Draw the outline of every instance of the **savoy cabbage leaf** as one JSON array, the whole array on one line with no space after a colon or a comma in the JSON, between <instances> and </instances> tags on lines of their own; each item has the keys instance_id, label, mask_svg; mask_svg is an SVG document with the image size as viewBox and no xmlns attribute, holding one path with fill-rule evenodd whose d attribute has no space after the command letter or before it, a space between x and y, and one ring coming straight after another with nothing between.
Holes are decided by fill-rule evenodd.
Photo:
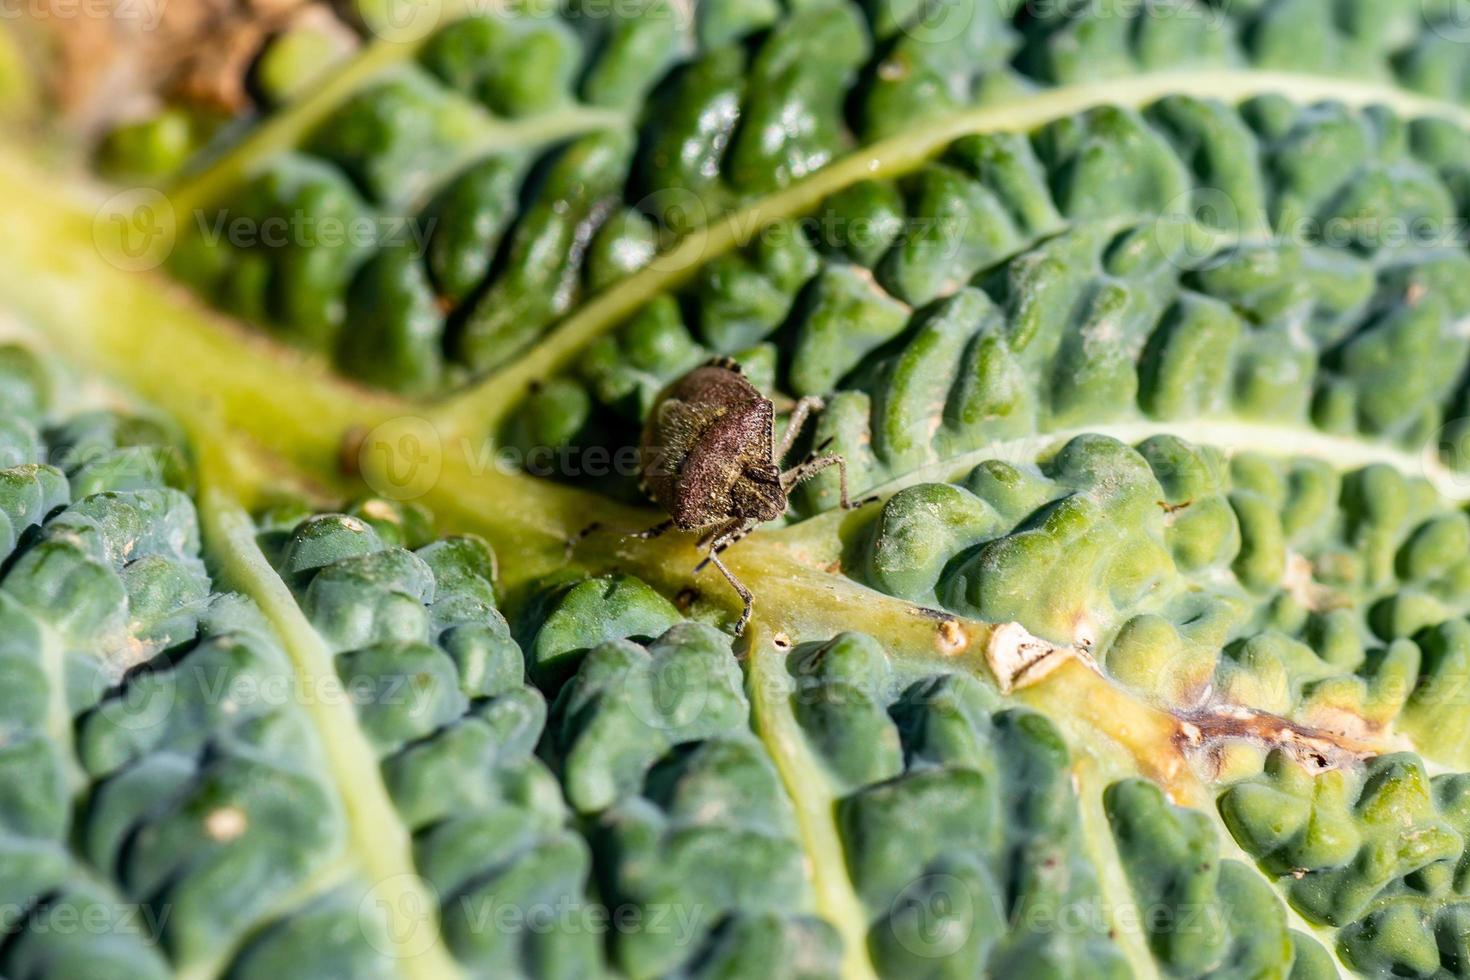
<instances>
[{"instance_id":1,"label":"savoy cabbage leaf","mask_svg":"<svg viewBox=\"0 0 1470 980\"><path fill-rule=\"evenodd\" d=\"M9 308L0 371L0 969L11 977L190 977L1465 976L1470 965L1470 525L1460 452L1466 432L1470 54L1451 3L1318 0L1103 5L739 0L607 6L575 0L509 12L442 10L428 30L379 38L292 104L229 128L165 187L105 188L48 173L19 139L1 151L0 300ZM733 356L783 415L804 395L826 403L794 454L830 444L871 506L842 512L834 473L801 488L784 518L726 553L756 601L749 630L731 635L738 601L681 534L640 542L615 532L652 525L627 456L665 385L714 356Z\"/></svg>"}]
</instances>

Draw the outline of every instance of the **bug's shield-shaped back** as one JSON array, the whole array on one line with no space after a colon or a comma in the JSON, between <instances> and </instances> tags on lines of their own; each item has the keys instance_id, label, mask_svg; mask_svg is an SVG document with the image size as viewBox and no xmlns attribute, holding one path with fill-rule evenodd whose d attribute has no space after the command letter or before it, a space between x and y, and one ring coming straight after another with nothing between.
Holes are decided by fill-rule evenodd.
<instances>
[{"instance_id":1,"label":"bug's shield-shaped back","mask_svg":"<svg viewBox=\"0 0 1470 980\"><path fill-rule=\"evenodd\" d=\"M771 439L773 408L741 375L713 366L695 371L672 387L651 414L641 442L644 490L684 528L702 528L741 517L763 520L785 508L778 477L772 482Z\"/></svg>"}]
</instances>

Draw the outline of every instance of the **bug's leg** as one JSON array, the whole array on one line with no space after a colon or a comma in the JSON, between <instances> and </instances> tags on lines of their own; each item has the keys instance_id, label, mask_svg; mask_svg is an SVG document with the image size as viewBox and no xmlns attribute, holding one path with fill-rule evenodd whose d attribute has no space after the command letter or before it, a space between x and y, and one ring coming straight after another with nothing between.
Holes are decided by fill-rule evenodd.
<instances>
[{"instance_id":1,"label":"bug's leg","mask_svg":"<svg viewBox=\"0 0 1470 980\"><path fill-rule=\"evenodd\" d=\"M601 522L593 522L566 541L566 559L570 561L576 549L585 539L598 532L607 529ZM641 531L633 532L625 532L622 536L644 540L648 540L656 538L674 528L674 521L670 519Z\"/></svg>"},{"instance_id":2,"label":"bug's leg","mask_svg":"<svg viewBox=\"0 0 1470 980\"><path fill-rule=\"evenodd\" d=\"M837 466L839 471L840 505L843 510L851 510L861 507L878 499L876 495L852 503L849 496L846 465L843 456L836 454L811 457L781 475L782 488L788 492L796 486L832 466Z\"/></svg>"},{"instance_id":3,"label":"bug's leg","mask_svg":"<svg viewBox=\"0 0 1470 980\"><path fill-rule=\"evenodd\" d=\"M755 522L746 522L736 521L719 529L717 533L713 532L701 542L700 547L709 546L709 554L695 569L696 573L702 570L714 560L714 556L722 552L727 548L741 540L758 526Z\"/></svg>"},{"instance_id":4,"label":"bug's leg","mask_svg":"<svg viewBox=\"0 0 1470 980\"><path fill-rule=\"evenodd\" d=\"M712 563L721 573L740 596L743 602L743 609L734 629L734 634L737 638L742 634L751 616L753 609L753 595L722 562L715 551L711 551L705 563Z\"/></svg>"},{"instance_id":5,"label":"bug's leg","mask_svg":"<svg viewBox=\"0 0 1470 980\"><path fill-rule=\"evenodd\" d=\"M742 598L744 604L742 613L736 625L735 636L741 635L753 609L753 596L723 563L718 556L727 547L747 535L758 524L736 519L713 529L700 540L699 547L708 547L708 554L695 568L696 574L713 564Z\"/></svg>"},{"instance_id":6,"label":"bug's leg","mask_svg":"<svg viewBox=\"0 0 1470 980\"><path fill-rule=\"evenodd\" d=\"M595 533L602 529L602 524L594 521L566 540L564 557L565 561L571 561L576 550L582 542Z\"/></svg>"},{"instance_id":7,"label":"bug's leg","mask_svg":"<svg viewBox=\"0 0 1470 980\"><path fill-rule=\"evenodd\" d=\"M728 537L741 531L746 523L741 519L737 518L728 520L712 527L697 541L695 546L697 550L713 549L717 546L723 548L723 543ZM707 558L696 567L695 572L701 571L709 562Z\"/></svg>"},{"instance_id":8,"label":"bug's leg","mask_svg":"<svg viewBox=\"0 0 1470 980\"><path fill-rule=\"evenodd\" d=\"M791 412L780 443L776 446L772 457L778 464L790 450L805 424L812 410L819 410L824 407L824 400L817 396L805 396L798 401Z\"/></svg>"},{"instance_id":9,"label":"bug's leg","mask_svg":"<svg viewBox=\"0 0 1470 980\"><path fill-rule=\"evenodd\" d=\"M757 525L751 523L744 526L727 538L716 550L717 552L722 551L732 545L737 543L752 532Z\"/></svg>"},{"instance_id":10,"label":"bug's leg","mask_svg":"<svg viewBox=\"0 0 1470 980\"><path fill-rule=\"evenodd\" d=\"M726 523L717 525L702 535L696 542L695 546L696 550L702 550L710 546L712 542L733 530L735 525L732 521Z\"/></svg>"}]
</instances>

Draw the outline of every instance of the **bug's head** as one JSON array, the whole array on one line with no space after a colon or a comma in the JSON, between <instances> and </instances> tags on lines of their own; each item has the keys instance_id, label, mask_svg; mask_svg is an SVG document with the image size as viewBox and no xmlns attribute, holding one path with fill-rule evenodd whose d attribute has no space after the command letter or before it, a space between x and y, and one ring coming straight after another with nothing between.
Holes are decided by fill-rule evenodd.
<instances>
[{"instance_id":1,"label":"bug's head","mask_svg":"<svg viewBox=\"0 0 1470 980\"><path fill-rule=\"evenodd\" d=\"M774 464L749 461L742 469L740 476L731 484L730 493L732 515L754 521L764 522L772 520L784 514L787 504L787 497L781 483L779 468Z\"/></svg>"}]
</instances>

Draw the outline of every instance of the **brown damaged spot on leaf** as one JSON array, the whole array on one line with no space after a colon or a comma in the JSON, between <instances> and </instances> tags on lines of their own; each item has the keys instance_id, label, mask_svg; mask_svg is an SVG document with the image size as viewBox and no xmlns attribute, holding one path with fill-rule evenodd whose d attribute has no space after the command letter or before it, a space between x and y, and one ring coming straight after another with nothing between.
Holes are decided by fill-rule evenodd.
<instances>
[{"instance_id":1,"label":"brown damaged spot on leaf","mask_svg":"<svg viewBox=\"0 0 1470 980\"><path fill-rule=\"evenodd\" d=\"M1386 746L1296 723L1277 715L1235 705L1218 705L1199 711L1179 715L1179 729L1176 737L1180 750L1205 764L1210 772L1217 774L1222 765L1223 753L1231 743L1252 743L1268 750L1281 750L1310 771L1318 772L1350 766L1385 752Z\"/></svg>"},{"instance_id":2,"label":"brown damaged spot on leaf","mask_svg":"<svg viewBox=\"0 0 1470 980\"><path fill-rule=\"evenodd\" d=\"M950 618L940 623L937 630L937 645L940 652L946 656L957 656L964 652L969 646L969 636L963 625L956 619Z\"/></svg>"},{"instance_id":3,"label":"brown damaged spot on leaf","mask_svg":"<svg viewBox=\"0 0 1470 980\"><path fill-rule=\"evenodd\" d=\"M1369 719L1345 707L1331 704L1316 704L1304 711L1305 721L1315 730L1327 733L1338 739L1356 739L1365 742L1384 734L1393 719Z\"/></svg>"},{"instance_id":4,"label":"brown damaged spot on leaf","mask_svg":"<svg viewBox=\"0 0 1470 980\"><path fill-rule=\"evenodd\" d=\"M986 661L1004 695L1038 683L1069 661L1077 660L1097 672L1097 664L1084 647L1054 644L1034 635L1017 622L1011 622L999 626L992 631L986 649Z\"/></svg>"},{"instance_id":5,"label":"brown damaged spot on leaf","mask_svg":"<svg viewBox=\"0 0 1470 980\"><path fill-rule=\"evenodd\" d=\"M1283 589L1291 595L1301 606L1309 611L1319 613L1350 606L1351 602L1317 581L1317 572L1312 562L1304 556L1294 552L1288 554L1282 583Z\"/></svg>"},{"instance_id":6,"label":"brown damaged spot on leaf","mask_svg":"<svg viewBox=\"0 0 1470 980\"><path fill-rule=\"evenodd\" d=\"M1079 730L1077 736L1092 754L1120 750L1130 756L1141 774L1159 784L1173 802L1188 805L1206 805L1214 796L1204 785L1183 750L1178 736L1181 721L1174 714L1138 699L1130 692L1104 676L1082 656L1054 657L1057 665L1048 672L1045 685L1034 683L1016 692L1019 700L1043 711L1065 704L1064 723Z\"/></svg>"}]
</instances>

